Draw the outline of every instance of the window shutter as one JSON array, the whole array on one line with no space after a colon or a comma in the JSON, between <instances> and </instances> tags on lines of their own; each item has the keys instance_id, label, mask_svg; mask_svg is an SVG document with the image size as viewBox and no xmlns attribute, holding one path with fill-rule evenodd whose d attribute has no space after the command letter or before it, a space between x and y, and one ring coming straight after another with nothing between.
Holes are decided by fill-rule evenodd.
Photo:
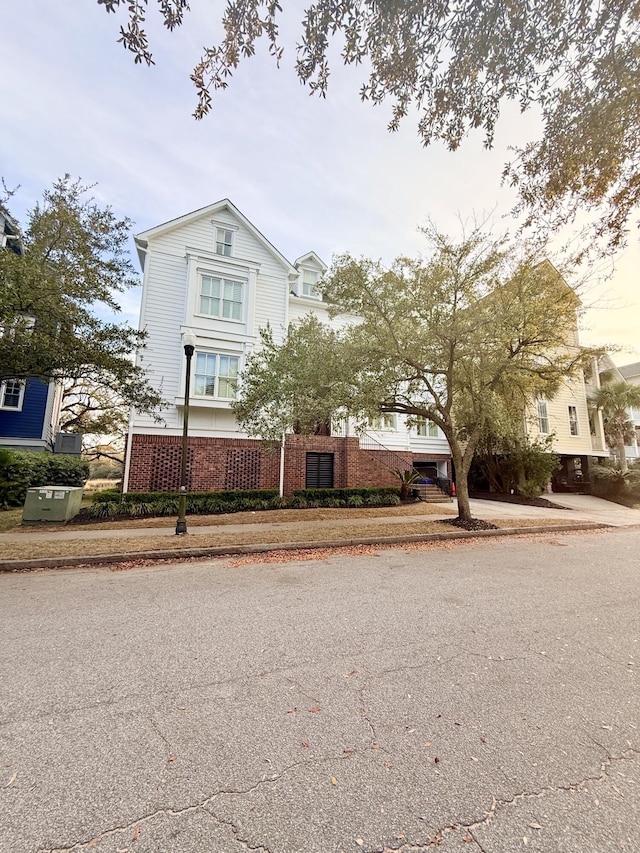
<instances>
[{"instance_id":1,"label":"window shutter","mask_svg":"<svg viewBox=\"0 0 640 853\"><path fill-rule=\"evenodd\" d=\"M334 482L334 454L330 453L316 453L310 452L306 454L306 488L333 488Z\"/></svg>"}]
</instances>

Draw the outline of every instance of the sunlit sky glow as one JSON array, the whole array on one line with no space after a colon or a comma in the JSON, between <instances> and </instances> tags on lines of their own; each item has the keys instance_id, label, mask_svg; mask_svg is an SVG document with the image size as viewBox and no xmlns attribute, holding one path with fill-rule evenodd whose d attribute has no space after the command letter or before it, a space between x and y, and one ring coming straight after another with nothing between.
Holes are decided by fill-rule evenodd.
<instances>
[{"instance_id":1,"label":"sunlit sky glow","mask_svg":"<svg viewBox=\"0 0 640 853\"><path fill-rule=\"evenodd\" d=\"M395 135L386 131L391 109L361 103L357 94L365 72L334 65L327 100L311 97L293 75L296 16L289 19L283 36L286 52L279 71L265 50L241 66L226 92L215 94L213 113L199 123L191 117L197 99L188 76L204 45L219 37L222 2L194 0L185 27L171 35L163 30L152 3L149 12L149 33L156 67L134 66L133 59L116 42L120 20L92 0L24 0L3 7L0 37L3 73L0 77L0 171L9 187L21 186L9 207L19 220L52 181L67 172L97 186L93 194L133 221L136 233L228 196L291 261L312 248L326 261L342 250L390 261L397 255L415 255L426 247L417 227L431 217L441 228L455 234L462 219L491 210L496 229L516 229L508 214L514 201L514 192L499 182L509 145L523 144L537 134L536 114L521 116L512 104L505 108L492 151L485 150L479 133L466 141L454 154L437 145L425 150L417 138L415 117L410 116ZM600 262L585 289L582 340L588 344L618 344L626 349L613 357L619 365L640 360L640 250L635 226L628 246L612 263ZM139 289L122 297L123 319L137 323Z\"/></svg>"}]
</instances>

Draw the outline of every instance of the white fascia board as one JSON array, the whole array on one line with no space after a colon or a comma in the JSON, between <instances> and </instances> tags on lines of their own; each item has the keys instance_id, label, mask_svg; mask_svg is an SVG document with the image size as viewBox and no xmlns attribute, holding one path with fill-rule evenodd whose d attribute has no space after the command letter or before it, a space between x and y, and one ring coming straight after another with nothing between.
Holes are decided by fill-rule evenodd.
<instances>
[{"instance_id":1,"label":"white fascia board","mask_svg":"<svg viewBox=\"0 0 640 853\"><path fill-rule=\"evenodd\" d=\"M275 247L242 213L229 199L223 199L213 204L164 223L139 234L135 238L137 245L139 240L145 243L151 238L158 236L195 220L206 216L214 218L216 213L226 208L237 217L258 242L290 273L296 273L295 267Z\"/></svg>"},{"instance_id":2,"label":"white fascia board","mask_svg":"<svg viewBox=\"0 0 640 853\"><path fill-rule=\"evenodd\" d=\"M294 265L296 268L310 261L314 262L317 266L318 265L325 273L329 266L313 251L311 251L301 256L294 261Z\"/></svg>"}]
</instances>

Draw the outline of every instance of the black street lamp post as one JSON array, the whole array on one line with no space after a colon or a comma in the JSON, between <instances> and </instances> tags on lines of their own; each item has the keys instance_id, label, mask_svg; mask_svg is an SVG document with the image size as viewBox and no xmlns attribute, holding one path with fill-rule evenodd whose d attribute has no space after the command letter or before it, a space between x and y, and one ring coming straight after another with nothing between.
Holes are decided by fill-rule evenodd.
<instances>
[{"instance_id":1,"label":"black street lamp post","mask_svg":"<svg viewBox=\"0 0 640 853\"><path fill-rule=\"evenodd\" d=\"M182 334L182 340L186 361L185 386L181 459L180 490L178 508L178 516L175 533L178 535L187 534L186 509L187 471L188 438L189 403L190 387L191 363L195 348L196 337L190 330Z\"/></svg>"}]
</instances>

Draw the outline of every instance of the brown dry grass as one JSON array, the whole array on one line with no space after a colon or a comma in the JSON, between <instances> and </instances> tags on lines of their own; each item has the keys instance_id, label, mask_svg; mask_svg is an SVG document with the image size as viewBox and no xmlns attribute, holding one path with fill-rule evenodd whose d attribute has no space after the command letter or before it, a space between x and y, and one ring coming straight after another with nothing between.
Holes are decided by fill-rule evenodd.
<instances>
[{"instance_id":1,"label":"brown dry grass","mask_svg":"<svg viewBox=\"0 0 640 853\"><path fill-rule=\"evenodd\" d=\"M323 508L271 510L209 515L188 515L188 527L221 526L233 524L242 524L300 522L355 518L372 518L406 516L457 515L456 505L452 503L432 504L419 502L407 506L360 508ZM175 524L175 517L159 517L132 519L75 524L71 522L54 530L76 531L169 528ZM26 532L26 533L53 529L48 525L30 525L26 527L21 527L22 509L0 513L0 531L15 533ZM1 523L3 516L7 517L4 527Z\"/></svg>"},{"instance_id":2,"label":"brown dry grass","mask_svg":"<svg viewBox=\"0 0 640 853\"><path fill-rule=\"evenodd\" d=\"M328 523L324 525L304 527L299 524L289 528L274 528L270 526L252 530L248 528L241 531L224 531L191 535L186 538L169 535L126 537L126 529L121 537L86 539L56 539L54 531L51 539L39 541L9 542L2 543L2 559L24 559L44 557L89 556L113 554L132 554L157 550L178 550L186 548L206 548L258 544L284 544L299 543L301 548L310 542L360 539L407 535L422 535L436 533L452 533L458 529L442 521L417 521L385 524L381 519L372 518L370 523L362 522L350 525ZM540 524L558 525L565 523L564 519L496 519L492 521L500 528L516 527L525 529ZM302 512L308 520L309 510L284 512ZM272 518L276 513L266 513ZM190 528L194 526L190 518ZM324 513L328 510L318 510Z\"/></svg>"},{"instance_id":3,"label":"brown dry grass","mask_svg":"<svg viewBox=\"0 0 640 853\"><path fill-rule=\"evenodd\" d=\"M353 518L355 519L403 516L457 515L457 505L452 503L432 504L417 502L415 504L386 507L352 508L318 508L269 510L209 515L193 515L188 517L189 527L214 526L240 524L302 522ZM171 526L172 520L166 517L127 520L124 525L129 528L141 527L146 528ZM95 525L95 529L122 529L123 522L102 522ZM69 525L65 529L87 529L88 525Z\"/></svg>"}]
</instances>

